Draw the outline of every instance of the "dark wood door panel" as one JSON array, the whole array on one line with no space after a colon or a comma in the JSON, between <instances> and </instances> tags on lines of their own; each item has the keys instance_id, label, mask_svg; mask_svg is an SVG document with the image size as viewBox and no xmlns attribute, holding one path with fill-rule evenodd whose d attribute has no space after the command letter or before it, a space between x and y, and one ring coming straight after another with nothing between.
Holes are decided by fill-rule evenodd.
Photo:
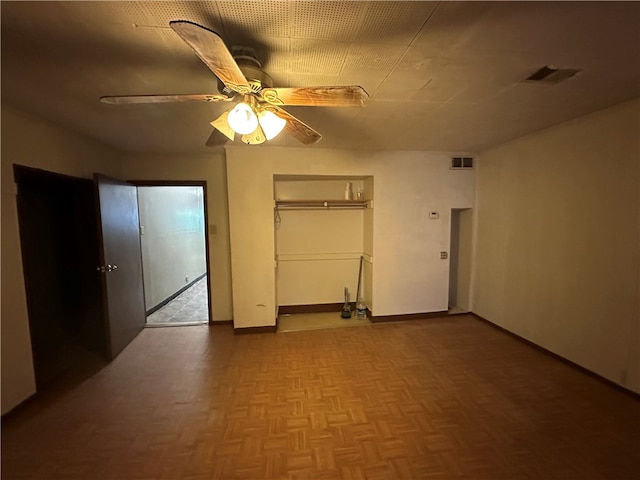
<instances>
[{"instance_id":1,"label":"dark wood door panel","mask_svg":"<svg viewBox=\"0 0 640 480\"><path fill-rule=\"evenodd\" d=\"M137 188L133 185L119 180L96 174L95 180L98 191L101 265L106 270L102 272L103 286L103 297L106 301L107 331L109 337L111 358L117 356L145 326L145 311L138 215Z\"/></svg>"}]
</instances>

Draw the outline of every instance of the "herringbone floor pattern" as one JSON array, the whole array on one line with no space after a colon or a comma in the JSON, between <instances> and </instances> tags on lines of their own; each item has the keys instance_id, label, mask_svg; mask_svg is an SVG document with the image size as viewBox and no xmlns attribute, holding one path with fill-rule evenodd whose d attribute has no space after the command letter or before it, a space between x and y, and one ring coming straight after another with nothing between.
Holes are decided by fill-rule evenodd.
<instances>
[{"instance_id":1,"label":"herringbone floor pattern","mask_svg":"<svg viewBox=\"0 0 640 480\"><path fill-rule=\"evenodd\" d=\"M2 434L2 478L7 479L328 479L363 479L456 478L485 479L632 479L640 472L640 401L524 344L468 315L447 318L331 330L233 336L231 326L198 326L168 329L145 329L117 359L84 383L56 394L48 394L27 404L4 422Z\"/></svg>"}]
</instances>

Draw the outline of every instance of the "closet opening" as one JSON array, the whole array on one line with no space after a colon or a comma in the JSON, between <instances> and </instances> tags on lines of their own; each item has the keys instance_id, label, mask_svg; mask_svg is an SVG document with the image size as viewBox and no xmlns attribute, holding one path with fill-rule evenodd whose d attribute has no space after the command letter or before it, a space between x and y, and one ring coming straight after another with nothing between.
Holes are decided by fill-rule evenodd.
<instances>
[{"instance_id":1,"label":"closet opening","mask_svg":"<svg viewBox=\"0 0 640 480\"><path fill-rule=\"evenodd\" d=\"M373 308L372 296L373 228L373 176L274 175L274 209L276 300L278 307L277 327L279 332L355 326L370 324L369 313L366 318L356 318L357 287L360 282L360 299L370 313ZM343 316L346 308L351 315ZM349 298L345 300L345 287ZM360 274L361 257L363 266Z\"/></svg>"}]
</instances>

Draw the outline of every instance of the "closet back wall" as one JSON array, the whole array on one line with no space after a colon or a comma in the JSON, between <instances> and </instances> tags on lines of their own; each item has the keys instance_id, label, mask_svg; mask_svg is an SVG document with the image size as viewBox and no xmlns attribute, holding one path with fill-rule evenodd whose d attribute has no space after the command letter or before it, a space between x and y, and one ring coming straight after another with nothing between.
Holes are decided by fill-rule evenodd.
<instances>
[{"instance_id":1,"label":"closet back wall","mask_svg":"<svg viewBox=\"0 0 640 480\"><path fill-rule=\"evenodd\" d=\"M279 210L279 220L276 224L277 280L277 297L279 306L339 303L344 301L344 286L348 287L351 301L356 301L359 260L363 252L363 209L313 209ZM274 182L276 200L334 200L343 198L347 180L322 179L311 180L287 180ZM363 187L363 181L351 181L354 193Z\"/></svg>"}]
</instances>

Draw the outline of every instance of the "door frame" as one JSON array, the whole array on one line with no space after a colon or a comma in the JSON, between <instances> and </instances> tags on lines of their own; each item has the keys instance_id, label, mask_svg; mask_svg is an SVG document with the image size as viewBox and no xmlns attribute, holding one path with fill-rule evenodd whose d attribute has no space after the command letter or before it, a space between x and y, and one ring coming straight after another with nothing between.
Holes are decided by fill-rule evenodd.
<instances>
[{"instance_id":1,"label":"door frame","mask_svg":"<svg viewBox=\"0 0 640 480\"><path fill-rule=\"evenodd\" d=\"M213 320L212 313L213 305L211 297L211 282L210 259L209 233L207 187L207 182L204 180L151 180L131 179L126 181L137 187L168 187L172 186L183 187L203 187L203 203L204 225L205 247L206 276L207 280L208 319L208 325L213 325Z\"/></svg>"},{"instance_id":2,"label":"door frame","mask_svg":"<svg viewBox=\"0 0 640 480\"><path fill-rule=\"evenodd\" d=\"M472 273L473 266L472 257L474 245L473 241L474 229L474 215L472 207L452 207L450 211L449 234L449 254L447 303L449 312L454 307L463 308L465 312L471 311L471 295L473 272ZM469 230L467 236L463 238L460 236L461 214L467 211L471 217L465 225ZM466 273L462 278L460 275L460 261L464 257L467 261L468 267ZM462 250L460 247L461 240L464 240L469 248ZM465 290L460 290L460 284L461 279L467 283ZM452 292L456 300L455 305L450 305ZM461 294L462 298L466 300L466 305L459 306ZM453 268L456 273L451 273ZM455 289L453 293L451 289Z\"/></svg>"}]
</instances>

